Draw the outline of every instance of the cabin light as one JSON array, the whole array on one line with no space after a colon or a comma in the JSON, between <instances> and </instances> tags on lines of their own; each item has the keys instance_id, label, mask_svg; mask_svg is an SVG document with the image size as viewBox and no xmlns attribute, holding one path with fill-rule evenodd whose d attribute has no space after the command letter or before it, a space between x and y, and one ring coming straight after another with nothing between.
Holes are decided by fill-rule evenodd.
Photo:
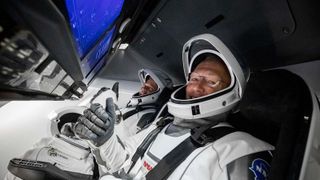
<instances>
[{"instance_id":1,"label":"cabin light","mask_svg":"<svg viewBox=\"0 0 320 180\"><path fill-rule=\"evenodd\" d=\"M127 43L122 43L121 45L120 43L119 49L124 50L130 45Z\"/></svg>"}]
</instances>

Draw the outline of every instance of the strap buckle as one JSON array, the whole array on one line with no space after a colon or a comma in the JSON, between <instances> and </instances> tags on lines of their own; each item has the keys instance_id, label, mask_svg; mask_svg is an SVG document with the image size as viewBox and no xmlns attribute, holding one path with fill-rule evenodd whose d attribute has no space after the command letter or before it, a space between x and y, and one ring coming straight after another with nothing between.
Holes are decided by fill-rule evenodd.
<instances>
[{"instance_id":1,"label":"strap buckle","mask_svg":"<svg viewBox=\"0 0 320 180\"><path fill-rule=\"evenodd\" d=\"M163 118L159 120L156 124L158 127L164 127L168 124L173 121L173 118L169 116L170 117L161 117Z\"/></svg>"},{"instance_id":2,"label":"strap buckle","mask_svg":"<svg viewBox=\"0 0 320 180\"><path fill-rule=\"evenodd\" d=\"M196 128L191 130L191 138L192 142L194 142L197 146L201 147L208 143L210 138L206 135L203 133L209 128L207 127L203 127L199 128Z\"/></svg>"},{"instance_id":3,"label":"strap buckle","mask_svg":"<svg viewBox=\"0 0 320 180\"><path fill-rule=\"evenodd\" d=\"M192 141L194 142L196 146L202 147L203 146L209 142L207 136L203 134L198 137L191 136Z\"/></svg>"}]
</instances>

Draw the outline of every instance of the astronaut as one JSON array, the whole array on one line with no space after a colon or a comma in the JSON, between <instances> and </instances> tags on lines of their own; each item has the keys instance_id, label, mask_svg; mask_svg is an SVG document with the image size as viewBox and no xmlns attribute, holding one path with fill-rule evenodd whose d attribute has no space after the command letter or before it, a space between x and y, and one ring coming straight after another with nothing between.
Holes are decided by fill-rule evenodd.
<instances>
[{"instance_id":1,"label":"astronaut","mask_svg":"<svg viewBox=\"0 0 320 180\"><path fill-rule=\"evenodd\" d=\"M156 117L157 113L161 108L169 99L172 92L173 86L172 80L168 76L162 72L157 70L142 69L138 71L138 76L141 83L141 87L139 92L135 93L127 104L126 108L120 109L121 113L120 119L118 116L120 120L116 126L115 130L118 136L122 139L134 135L153 121Z\"/></svg>"},{"instance_id":2,"label":"astronaut","mask_svg":"<svg viewBox=\"0 0 320 180\"><path fill-rule=\"evenodd\" d=\"M21 179L80 179L87 180L96 179L98 176L97 172L94 170L95 166L93 155L91 153L88 143L76 137L71 128L85 108L77 106L78 107L68 107L57 110L51 113L52 116L50 128L53 136L42 138L39 142L35 144L33 148L25 152L21 157L11 160L8 167L9 171L5 178L6 180Z\"/></svg>"},{"instance_id":3,"label":"astronaut","mask_svg":"<svg viewBox=\"0 0 320 180\"><path fill-rule=\"evenodd\" d=\"M109 99L107 113L97 104L88 109L83 119L75 126L75 132L83 138L88 139L95 144L95 148L100 150L100 154L112 174L104 176L100 179L206 179L222 180L239 179L267 179L272 155L273 146L254 137L244 132L236 131L226 121L229 114L237 110L237 106L243 95L247 77L247 72L221 40L210 34L202 34L192 38L183 46L182 57L185 76L187 83L173 93L167 105L169 113L174 117L160 117L147 128L120 144L113 133L113 124L115 115L112 100Z\"/></svg>"}]
</instances>

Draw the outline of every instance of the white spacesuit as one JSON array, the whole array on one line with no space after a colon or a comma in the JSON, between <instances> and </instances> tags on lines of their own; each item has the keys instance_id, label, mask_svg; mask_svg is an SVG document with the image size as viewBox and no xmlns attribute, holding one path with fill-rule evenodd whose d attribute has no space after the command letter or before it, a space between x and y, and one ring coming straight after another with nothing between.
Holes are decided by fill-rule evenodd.
<instances>
[{"instance_id":1,"label":"white spacesuit","mask_svg":"<svg viewBox=\"0 0 320 180\"><path fill-rule=\"evenodd\" d=\"M174 92L168 104L168 112L174 116L159 118L147 128L119 144L113 133L100 141L97 147L106 166L113 175L107 175L100 178L105 180L118 178L125 179L185 179L189 180L198 179L228 180L233 179L267 179L272 156L271 152L274 147L246 133L233 130L218 136L207 136L207 132L219 132L222 128L233 129L226 122L227 115L236 109L236 106L242 97L246 82L245 72L228 48L215 36L208 34L204 34L191 38L183 47L183 61L185 76L188 83ZM207 64L202 64L210 56L223 62L225 77L229 77L227 83L217 72L205 70ZM220 89L212 93L203 94L199 92L187 93L192 84L199 85L208 85L212 89L220 87ZM97 139L90 139L90 131L84 131L84 125L79 125L77 132L93 142ZM102 118L104 122L112 121L112 111L107 111ZM202 69L201 73L211 76L217 80L213 82L202 74L197 75L200 64ZM181 162L177 160L181 153L185 155ZM191 142L191 147L184 146L185 142ZM87 116L87 120L94 123L94 120ZM170 123L165 123L171 119L174 120ZM226 87L221 88L224 82ZM92 113L97 112L93 108ZM102 133L101 138L106 137Z\"/></svg>"},{"instance_id":2,"label":"white spacesuit","mask_svg":"<svg viewBox=\"0 0 320 180\"><path fill-rule=\"evenodd\" d=\"M120 110L122 115L120 122L116 124L115 131L118 136L122 139L126 139L126 138L136 134L139 131L145 127L153 121L156 117L157 113L161 108L169 99L173 88L173 84L170 78L164 73L157 70L141 69L138 73L139 79L143 87L147 80L151 77L157 85L157 89L154 90L154 92L146 94L147 95L142 95L138 92L134 94L128 103L126 107Z\"/></svg>"},{"instance_id":3,"label":"white spacesuit","mask_svg":"<svg viewBox=\"0 0 320 180\"><path fill-rule=\"evenodd\" d=\"M11 161L8 167L9 171L5 178L6 180L21 179L85 179L87 180L94 179L94 167L95 165L93 156L90 152L90 149L87 142L84 141L75 137L73 133L69 131L70 123L75 122L85 108L83 107L68 107L55 111L55 115L52 119L51 124L51 132L53 136L51 137L42 138L39 142L35 144L33 148L27 151L20 157ZM32 172L28 170L32 168ZM63 131L63 134L60 132Z\"/></svg>"}]
</instances>

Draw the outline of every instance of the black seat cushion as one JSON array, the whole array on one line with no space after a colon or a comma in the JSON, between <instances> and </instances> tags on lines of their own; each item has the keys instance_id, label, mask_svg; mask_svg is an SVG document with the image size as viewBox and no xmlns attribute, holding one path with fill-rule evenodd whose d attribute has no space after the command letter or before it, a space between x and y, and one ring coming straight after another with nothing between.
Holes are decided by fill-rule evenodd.
<instances>
[{"instance_id":1,"label":"black seat cushion","mask_svg":"<svg viewBox=\"0 0 320 180\"><path fill-rule=\"evenodd\" d=\"M304 80L298 76L286 70L279 70L261 72L257 72L252 74L248 83L242 100L239 106L240 111L230 116L229 122L238 129L249 133L256 137L265 141L275 146L276 148L271 166L271 171L268 179L276 180L294 179L298 179L300 172L310 124L312 109L312 101L310 92Z\"/></svg>"}]
</instances>

